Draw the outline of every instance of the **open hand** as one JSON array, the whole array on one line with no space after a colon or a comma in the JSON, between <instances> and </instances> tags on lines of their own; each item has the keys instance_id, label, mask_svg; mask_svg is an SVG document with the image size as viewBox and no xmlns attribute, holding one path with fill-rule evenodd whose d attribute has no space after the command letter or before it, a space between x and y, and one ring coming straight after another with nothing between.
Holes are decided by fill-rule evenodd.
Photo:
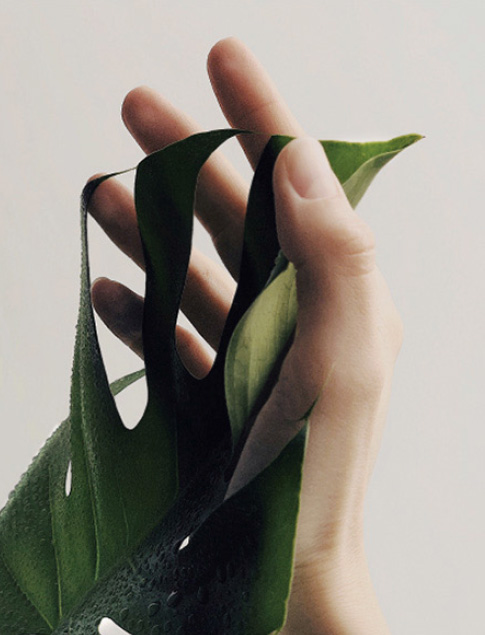
<instances>
[{"instance_id":1,"label":"open hand","mask_svg":"<svg viewBox=\"0 0 485 635\"><path fill-rule=\"evenodd\" d=\"M303 416L317 399L311 416L295 556L295 572L285 633L388 633L372 591L363 548L363 506L367 486L379 448L395 360L401 344L402 326L386 284L376 265L373 233L352 209L319 144L308 138L253 55L238 41L232 38L217 43L208 56L209 76L220 106L230 125L269 134L284 134L299 137L284 148L277 160L274 175L278 237L284 253L297 269L298 316L295 338L272 393L255 422L228 491L235 491L266 466L298 431ZM203 338L216 350L231 302L238 273L248 189L246 183L219 152L204 166L200 178L195 212L211 236L227 270L223 270L196 249L192 254L181 308ZM149 88L137 88L127 95L121 112L126 126L145 152L150 153L200 130L196 123ZM89 210L114 242L142 268L143 256L132 195L112 178L97 188ZM103 278L94 283L92 292L95 309L111 331L141 356L143 299L119 283ZM177 345L182 360L195 376L204 376L211 367L211 359L197 337L178 326ZM267 140L264 135L242 135L238 138L253 168Z\"/></svg>"}]
</instances>

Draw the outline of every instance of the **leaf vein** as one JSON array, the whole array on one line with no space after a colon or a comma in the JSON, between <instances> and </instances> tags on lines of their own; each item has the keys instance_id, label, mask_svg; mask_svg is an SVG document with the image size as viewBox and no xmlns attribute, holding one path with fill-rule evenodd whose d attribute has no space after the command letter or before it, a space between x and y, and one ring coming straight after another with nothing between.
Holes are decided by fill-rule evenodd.
<instances>
[{"instance_id":1,"label":"leaf vein","mask_svg":"<svg viewBox=\"0 0 485 635\"><path fill-rule=\"evenodd\" d=\"M6 569L12 580L14 585L27 600L37 613L44 621L48 627L52 630L53 626L48 619L34 602L27 592L22 587L11 570L5 557L1 549L0 550L0 556Z\"/></svg>"},{"instance_id":2,"label":"leaf vein","mask_svg":"<svg viewBox=\"0 0 485 635\"><path fill-rule=\"evenodd\" d=\"M52 504L51 489L51 470L49 465L48 491L49 505L51 524L52 545L53 545L56 566L58 586L58 613L60 619L62 616L62 583L60 561L56 541L54 525L54 517Z\"/></svg>"}]
</instances>

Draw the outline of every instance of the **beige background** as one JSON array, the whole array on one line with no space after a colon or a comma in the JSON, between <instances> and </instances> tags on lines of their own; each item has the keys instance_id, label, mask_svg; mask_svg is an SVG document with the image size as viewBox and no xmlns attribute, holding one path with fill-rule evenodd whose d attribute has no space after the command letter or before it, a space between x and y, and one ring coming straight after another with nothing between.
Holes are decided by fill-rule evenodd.
<instances>
[{"instance_id":1,"label":"beige background","mask_svg":"<svg viewBox=\"0 0 485 635\"><path fill-rule=\"evenodd\" d=\"M405 323L405 343L399 359L386 432L368 497L366 535L370 567L381 603L394 635L467 635L483 633L484 508L484 453L485 449L483 288L485 233L483 202L484 95L484 15L479 2L370 0L366 2L344 0L160 2L156 1L0 1L0 75L2 94L0 105L1 175L0 200L0 506L53 427L66 415L79 279L79 193L87 177L96 172L116 170L135 165L142 156L119 120L120 104L128 89L143 83L155 87L209 128L224 126L205 73L205 58L212 44L225 35L238 35L258 54L309 133L317 137L356 140L384 139L410 132L424 133L427 138L398 157L378 178L358 209L378 235L379 259ZM144 278L92 227L93 274L119 278L141 292ZM134 356L101 329L102 342L111 379L141 366ZM139 391L122 404L127 417L133 420L143 408L143 393ZM249 177L243 158L234 144L227 152ZM209 252L208 241L199 231L197 240Z\"/></svg>"}]
</instances>

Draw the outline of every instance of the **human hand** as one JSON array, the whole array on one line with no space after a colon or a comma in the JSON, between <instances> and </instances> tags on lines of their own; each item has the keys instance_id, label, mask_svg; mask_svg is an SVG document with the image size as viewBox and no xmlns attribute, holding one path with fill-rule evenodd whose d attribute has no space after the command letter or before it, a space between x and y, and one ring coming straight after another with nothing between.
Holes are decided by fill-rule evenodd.
<instances>
[{"instance_id":1,"label":"human hand","mask_svg":"<svg viewBox=\"0 0 485 635\"><path fill-rule=\"evenodd\" d=\"M273 175L280 246L297 270L298 313L296 335L271 396L259 414L244 449L229 489L232 493L268 464L297 432L303 415L317 399L311 415L295 555L295 572L285 633L383 633L388 632L372 592L363 549L363 502L381 438L394 363L400 347L402 327L388 289L376 266L373 233L352 209L317 142L302 137L288 144L278 158ZM303 131L252 54L238 41L231 39L220 41L209 54L208 69L214 91L230 126L268 133L304 137ZM217 154L202 168L195 211L211 236L228 271L236 278L238 272L248 186L224 158ZM217 350L234 289L233 279L197 250L193 251L181 308L203 338ZM145 152L152 152L199 130L195 123L150 89L140 88L130 92L123 105L123 121ZM96 191L89 210L112 240L142 268L143 255L131 193L114 180L105 181ZM119 283L100 278L93 286L93 305L107 326L140 356L143 299ZM177 343L181 358L193 375L202 376L211 368L211 358L195 336L178 326ZM256 165L267 138L262 135L238 137L251 164Z\"/></svg>"}]
</instances>

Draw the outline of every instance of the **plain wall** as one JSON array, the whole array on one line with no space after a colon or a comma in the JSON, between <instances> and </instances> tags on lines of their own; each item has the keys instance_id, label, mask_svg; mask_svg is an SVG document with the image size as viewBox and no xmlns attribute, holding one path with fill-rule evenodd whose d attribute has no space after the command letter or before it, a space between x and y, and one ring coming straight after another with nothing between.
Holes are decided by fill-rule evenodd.
<instances>
[{"instance_id":1,"label":"plain wall","mask_svg":"<svg viewBox=\"0 0 485 635\"><path fill-rule=\"evenodd\" d=\"M222 37L234 34L246 42L263 62L308 133L321 139L376 140L417 132L427 137L386 166L357 209L376 232L379 260L405 324L405 342L397 364L387 426L367 500L366 541L370 567L382 608L394 635L450 635L483 633L484 506L484 455L485 451L483 286L485 242L483 197L484 99L484 12L479 3L423 0L318 0L190 1L11 1L0 1L1 159L0 223L0 506L52 429L66 416L78 297L80 250L78 200L84 181L92 174L134 166L143 156L119 120L120 103L129 89L140 84L152 85L209 129L225 126L206 76L205 61L211 46ZM112 247L92 223L91 241L94 275L107 275L143 291L143 276ZM110 379L140 367L140 362L100 326ZM129 418L143 408L142 390L123 406ZM250 173L235 143L227 152L249 178ZM196 241L207 253L213 253L209 240L199 230Z\"/></svg>"}]
</instances>

